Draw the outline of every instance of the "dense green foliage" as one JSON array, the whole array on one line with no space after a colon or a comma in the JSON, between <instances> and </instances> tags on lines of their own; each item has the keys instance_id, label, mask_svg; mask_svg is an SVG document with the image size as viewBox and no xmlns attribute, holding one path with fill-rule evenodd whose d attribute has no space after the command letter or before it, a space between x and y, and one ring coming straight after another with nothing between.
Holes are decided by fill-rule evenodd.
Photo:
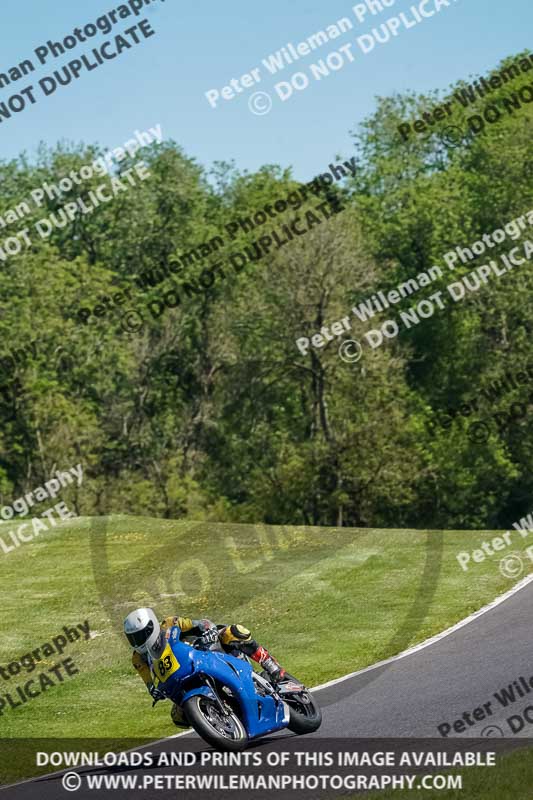
<instances>
[{"instance_id":1,"label":"dense green foliage","mask_svg":"<svg viewBox=\"0 0 533 800\"><path fill-rule=\"evenodd\" d=\"M289 172L273 165L245 174L224 163L207 172L172 142L143 150L152 177L42 240L33 235L32 246L0 263L3 278L0 289L0 499L3 504L40 484L55 469L83 462L87 479L70 503L81 514L119 512L228 521L360 526L503 527L532 508L533 474L527 442L533 424L527 413L511 424L491 425L487 442L470 441L462 417L447 428L434 424L435 414L473 398L479 399L479 421L517 401L529 406L529 387L524 384L491 403L479 390L528 364L533 317L529 263L432 316L350 365L338 358L338 339L302 357L294 341L349 315L357 340L368 330L487 261L485 257L451 271L442 263L443 254L459 245L464 247L533 208L531 138L533 113L527 104L458 143L447 144L438 133L451 124L467 129L465 118L530 82L527 72L469 109L458 108L429 135L401 139L396 126L435 106L436 97L380 98L376 112L353 136L359 168L348 188L331 187L254 230L231 239L224 226L298 190ZM44 179L52 184L95 158L95 148L58 147L41 151L37 164L22 158L1 165L0 217L25 199ZM365 325L351 314L351 307L378 290L386 291L435 264L443 267L443 278ZM266 234L325 202L331 218L258 260L233 268L227 260ZM108 180L95 177L60 200L50 200L17 225L0 229L0 241ZM82 323L78 311L97 307L106 296L128 288L132 299ZM176 259L220 235L225 247L182 268ZM130 308L142 314L145 323L138 332L125 332L123 314ZM527 231L517 243L509 239L490 253L491 259L528 239ZM152 286L140 288L135 278L151 275Z\"/></svg>"}]
</instances>

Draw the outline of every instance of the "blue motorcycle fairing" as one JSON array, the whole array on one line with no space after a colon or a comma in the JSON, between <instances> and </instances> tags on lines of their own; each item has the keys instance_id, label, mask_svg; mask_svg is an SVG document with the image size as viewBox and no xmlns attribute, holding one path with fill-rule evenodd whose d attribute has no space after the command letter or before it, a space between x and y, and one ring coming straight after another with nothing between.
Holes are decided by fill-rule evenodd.
<instances>
[{"instance_id":1,"label":"blue motorcycle fairing","mask_svg":"<svg viewBox=\"0 0 533 800\"><path fill-rule=\"evenodd\" d=\"M253 670L248 661L236 658L223 652L201 651L180 640L180 629L175 625L171 630L167 642L177 662L178 666L166 680L160 681L157 688L180 706L194 695L214 696L206 681L206 676L216 682L228 688L239 704L241 711L241 719L250 738L261 736L287 727L289 719L286 707L282 701L271 697L257 694L252 676Z\"/></svg>"},{"instance_id":2,"label":"blue motorcycle fairing","mask_svg":"<svg viewBox=\"0 0 533 800\"><path fill-rule=\"evenodd\" d=\"M200 685L186 692L181 696L179 705L183 705L186 701L195 696L202 695L215 699L214 691L209 686L205 685Z\"/></svg>"}]
</instances>

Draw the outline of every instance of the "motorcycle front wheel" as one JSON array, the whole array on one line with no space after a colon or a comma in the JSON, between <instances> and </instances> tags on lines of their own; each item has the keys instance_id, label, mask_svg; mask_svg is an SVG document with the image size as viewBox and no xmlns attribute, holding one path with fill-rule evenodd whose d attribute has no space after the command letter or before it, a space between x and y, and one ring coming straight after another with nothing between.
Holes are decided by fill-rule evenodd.
<instances>
[{"instance_id":1,"label":"motorcycle front wheel","mask_svg":"<svg viewBox=\"0 0 533 800\"><path fill-rule=\"evenodd\" d=\"M310 692L306 690L301 692L288 695L283 697L284 702L289 706L290 714L290 720L288 726L289 730L300 735L314 732L319 728L322 722L322 716L320 708L318 704Z\"/></svg>"},{"instance_id":2,"label":"motorcycle front wheel","mask_svg":"<svg viewBox=\"0 0 533 800\"><path fill-rule=\"evenodd\" d=\"M204 695L196 695L184 703L184 711L190 724L199 735L208 743L217 749L229 751L239 751L245 748L248 742L248 736L242 722L232 709L226 706L226 714L222 713L217 703L212 699Z\"/></svg>"}]
</instances>

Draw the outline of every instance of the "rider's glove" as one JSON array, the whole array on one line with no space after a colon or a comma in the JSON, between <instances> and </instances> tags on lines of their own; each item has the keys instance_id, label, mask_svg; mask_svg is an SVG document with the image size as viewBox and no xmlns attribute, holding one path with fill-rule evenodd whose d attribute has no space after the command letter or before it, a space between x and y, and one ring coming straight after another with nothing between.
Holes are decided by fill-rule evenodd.
<instances>
[{"instance_id":1,"label":"rider's glove","mask_svg":"<svg viewBox=\"0 0 533 800\"><path fill-rule=\"evenodd\" d=\"M198 647L203 648L203 647L207 648L211 645L217 642L219 638L219 633L218 629L214 626L205 631L201 636L196 639L194 644Z\"/></svg>"},{"instance_id":2,"label":"rider's glove","mask_svg":"<svg viewBox=\"0 0 533 800\"><path fill-rule=\"evenodd\" d=\"M155 702L160 701L166 699L166 697L153 683L149 683L147 687L149 692L154 700Z\"/></svg>"}]
</instances>

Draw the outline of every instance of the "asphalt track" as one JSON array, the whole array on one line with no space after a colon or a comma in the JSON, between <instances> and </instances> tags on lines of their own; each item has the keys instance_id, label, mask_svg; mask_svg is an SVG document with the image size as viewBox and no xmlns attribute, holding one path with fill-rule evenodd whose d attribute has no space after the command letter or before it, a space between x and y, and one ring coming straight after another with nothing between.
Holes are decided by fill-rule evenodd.
<instances>
[{"instance_id":1,"label":"asphalt track","mask_svg":"<svg viewBox=\"0 0 533 800\"><path fill-rule=\"evenodd\" d=\"M321 747L323 742L344 737L362 739L387 738L426 739L439 737L434 746L460 743L457 739L478 738L511 738L516 745L518 737L533 737L533 687L527 692L520 676L533 686L533 653L532 638L533 576L530 576L492 604L448 631L389 661L319 687L315 691L323 710L323 724L319 732L309 737L295 737L285 732L273 736L259 746L260 750L298 744L298 749ZM112 792L82 790L69 795L61 785L62 771L52 775L0 789L0 796L15 800L55 799L68 797L89 798L108 796L117 800L128 797L164 797L168 792L147 792L116 790ZM189 734L147 746L152 753L170 752L177 747L197 752L209 749L195 734ZM526 723L520 732L514 735L507 720L511 715L519 716L529 704L532 723ZM504 707L494 695L517 680L522 696L515 690L516 699ZM447 723L451 726L460 718L463 722L465 731L455 732L451 729L448 738L441 738L437 726ZM79 774L106 772L101 768L80 768ZM485 718L476 720L473 714L475 708L481 708ZM176 773L176 769L158 768L159 773ZM135 770L125 768L121 774L133 774ZM467 724L463 716L466 711L472 724ZM200 796L186 792L181 796ZM67 739L62 749L69 749Z\"/></svg>"}]
</instances>

